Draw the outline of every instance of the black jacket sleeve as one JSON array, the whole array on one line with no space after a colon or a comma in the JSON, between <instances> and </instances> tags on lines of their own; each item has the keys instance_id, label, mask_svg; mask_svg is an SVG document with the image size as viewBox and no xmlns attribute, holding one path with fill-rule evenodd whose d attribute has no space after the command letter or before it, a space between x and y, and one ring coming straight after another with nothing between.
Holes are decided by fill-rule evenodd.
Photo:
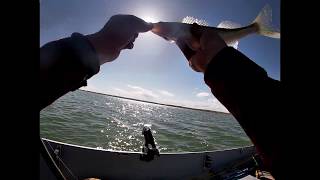
<instances>
[{"instance_id":1,"label":"black jacket sleeve","mask_svg":"<svg viewBox=\"0 0 320 180\"><path fill-rule=\"evenodd\" d=\"M262 156L265 166L271 171L275 172L275 169L278 162L281 151L281 127L278 122L279 122L281 102L281 86L280 82L269 78L265 70L260 67L240 52L231 47L226 47L217 54L208 65L204 78L206 83L210 88L215 97L221 102L236 119L254 144L257 150Z\"/></svg>"},{"instance_id":2,"label":"black jacket sleeve","mask_svg":"<svg viewBox=\"0 0 320 180\"><path fill-rule=\"evenodd\" d=\"M40 50L40 110L47 106L53 102L57 99L70 91L74 91L82 86L86 86L87 80L94 75L99 72L100 67L98 57L93 46L91 44L86 38L86 37L78 33L74 33L71 37L51 42L44 45Z\"/></svg>"}]
</instances>

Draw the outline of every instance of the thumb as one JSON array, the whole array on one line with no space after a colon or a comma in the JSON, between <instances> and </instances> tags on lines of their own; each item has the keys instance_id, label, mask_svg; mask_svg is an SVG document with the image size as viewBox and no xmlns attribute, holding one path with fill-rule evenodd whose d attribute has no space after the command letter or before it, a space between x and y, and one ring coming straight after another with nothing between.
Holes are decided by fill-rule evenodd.
<instances>
[{"instance_id":1,"label":"thumb","mask_svg":"<svg viewBox=\"0 0 320 180\"><path fill-rule=\"evenodd\" d=\"M193 36L197 39L200 40L201 36L202 36L203 32L204 31L202 27L196 23L193 23L191 26L191 27L190 31Z\"/></svg>"},{"instance_id":2,"label":"thumb","mask_svg":"<svg viewBox=\"0 0 320 180\"><path fill-rule=\"evenodd\" d=\"M139 33L140 32L146 32L152 29L153 28L153 24L152 23L148 23L141 19L135 16L131 16L132 20L131 18L131 24L133 25L132 29L133 28L135 32Z\"/></svg>"},{"instance_id":3,"label":"thumb","mask_svg":"<svg viewBox=\"0 0 320 180\"><path fill-rule=\"evenodd\" d=\"M197 51L189 60L189 65L194 71L199 72L204 72L206 68L207 64L206 56L204 54L201 49Z\"/></svg>"},{"instance_id":4,"label":"thumb","mask_svg":"<svg viewBox=\"0 0 320 180\"><path fill-rule=\"evenodd\" d=\"M153 24L151 23L144 22L144 23L140 25L140 26L137 30L137 32L145 32L149 31L153 28Z\"/></svg>"},{"instance_id":5,"label":"thumb","mask_svg":"<svg viewBox=\"0 0 320 180\"><path fill-rule=\"evenodd\" d=\"M192 36L191 37L184 39L184 41L187 45L188 47L194 51L196 51L200 49L201 48L200 43L198 39Z\"/></svg>"}]
</instances>

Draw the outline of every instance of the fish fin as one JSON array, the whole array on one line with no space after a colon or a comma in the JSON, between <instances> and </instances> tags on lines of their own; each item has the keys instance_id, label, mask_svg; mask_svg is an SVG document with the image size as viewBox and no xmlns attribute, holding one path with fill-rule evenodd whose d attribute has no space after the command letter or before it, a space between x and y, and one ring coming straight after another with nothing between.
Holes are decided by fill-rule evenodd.
<instances>
[{"instance_id":1,"label":"fish fin","mask_svg":"<svg viewBox=\"0 0 320 180\"><path fill-rule=\"evenodd\" d=\"M205 26L209 26L209 24L207 23L208 22L202 19L198 19L194 17L190 16L187 16L182 19L182 23L190 24L197 23L198 25Z\"/></svg>"},{"instance_id":2,"label":"fish fin","mask_svg":"<svg viewBox=\"0 0 320 180\"><path fill-rule=\"evenodd\" d=\"M254 23L258 25L258 34L269 37L274 38L280 38L280 34L279 30L272 26L272 10L270 6L270 5L266 4L263 8L253 22Z\"/></svg>"},{"instance_id":3,"label":"fish fin","mask_svg":"<svg viewBox=\"0 0 320 180\"><path fill-rule=\"evenodd\" d=\"M239 42L237 39L236 41L226 42L228 46L235 48L233 49L238 49L238 46Z\"/></svg>"},{"instance_id":4,"label":"fish fin","mask_svg":"<svg viewBox=\"0 0 320 180\"><path fill-rule=\"evenodd\" d=\"M229 29L240 28L241 26L241 25L237 23L230 21L223 21L216 27L221 28ZM235 41L226 42L228 46L230 46L236 49L238 49L239 40L235 40Z\"/></svg>"}]
</instances>

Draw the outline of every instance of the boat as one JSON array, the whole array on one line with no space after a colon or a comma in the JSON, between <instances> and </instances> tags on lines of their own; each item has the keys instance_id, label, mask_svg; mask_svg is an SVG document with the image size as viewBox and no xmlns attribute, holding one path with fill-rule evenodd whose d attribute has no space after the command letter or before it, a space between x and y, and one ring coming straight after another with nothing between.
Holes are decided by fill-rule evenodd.
<instances>
[{"instance_id":1,"label":"boat","mask_svg":"<svg viewBox=\"0 0 320 180\"><path fill-rule=\"evenodd\" d=\"M256 152L254 146L249 146L245 147L214 151L192 152L170 153L159 153L155 146L147 146L153 143L147 142L148 138L145 134L146 143L142 152L133 152L108 150L97 148L88 147L51 140L44 138L40 138L49 156L57 169L57 171L64 177L60 179L85 179L89 178L122 180L123 179L200 179L239 179L249 177L253 177L252 174L257 168ZM57 179L57 176L44 158L40 158L40 175L41 179Z\"/></svg>"}]
</instances>

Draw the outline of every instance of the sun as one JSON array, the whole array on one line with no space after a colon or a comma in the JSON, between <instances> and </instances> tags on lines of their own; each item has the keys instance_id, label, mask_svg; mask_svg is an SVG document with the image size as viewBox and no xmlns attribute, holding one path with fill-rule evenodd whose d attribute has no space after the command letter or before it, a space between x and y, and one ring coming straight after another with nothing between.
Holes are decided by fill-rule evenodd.
<instances>
[{"instance_id":1,"label":"sun","mask_svg":"<svg viewBox=\"0 0 320 180\"><path fill-rule=\"evenodd\" d=\"M160 21L159 19L154 16L146 15L142 15L144 16L140 16L140 18L147 22L152 23L156 23Z\"/></svg>"}]
</instances>

